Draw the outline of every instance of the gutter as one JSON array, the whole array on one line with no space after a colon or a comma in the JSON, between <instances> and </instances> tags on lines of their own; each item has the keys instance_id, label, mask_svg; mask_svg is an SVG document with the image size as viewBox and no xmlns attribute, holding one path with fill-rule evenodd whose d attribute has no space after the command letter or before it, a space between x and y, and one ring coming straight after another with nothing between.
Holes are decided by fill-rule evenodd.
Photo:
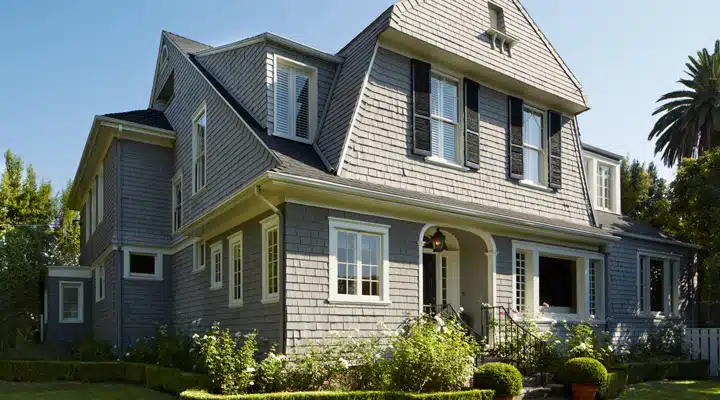
<instances>
[{"instance_id":1,"label":"gutter","mask_svg":"<svg viewBox=\"0 0 720 400\"><path fill-rule=\"evenodd\" d=\"M643 240L664 244L677 246L682 247L690 248L696 250L702 249L702 246L694 244L668 239L657 238L649 236L620 231L613 231L607 230L617 236Z\"/></svg>"},{"instance_id":2,"label":"gutter","mask_svg":"<svg viewBox=\"0 0 720 400\"><path fill-rule=\"evenodd\" d=\"M285 221L283 213L262 194L261 186L259 184L254 187L254 195L267 205L269 209L273 211L279 218L278 225L278 240L279 266L281 279L280 302L282 312L280 353L285 353L287 341L287 310L286 287L287 278L286 269L285 244L284 246Z\"/></svg>"}]
</instances>

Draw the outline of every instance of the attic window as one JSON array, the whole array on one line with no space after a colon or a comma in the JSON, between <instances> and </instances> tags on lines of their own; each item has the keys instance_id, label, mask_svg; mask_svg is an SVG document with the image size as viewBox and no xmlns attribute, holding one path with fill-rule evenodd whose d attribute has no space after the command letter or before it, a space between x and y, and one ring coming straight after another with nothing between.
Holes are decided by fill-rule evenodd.
<instances>
[{"instance_id":1,"label":"attic window","mask_svg":"<svg viewBox=\"0 0 720 400\"><path fill-rule=\"evenodd\" d=\"M164 45L161 52L160 63L160 68L163 70L168 63L169 57L167 46Z\"/></svg>"},{"instance_id":2,"label":"attic window","mask_svg":"<svg viewBox=\"0 0 720 400\"><path fill-rule=\"evenodd\" d=\"M317 70L313 67L291 60L276 56L275 87L275 104L274 135L283 137L303 142L312 142L312 136L315 130L317 113Z\"/></svg>"},{"instance_id":3,"label":"attic window","mask_svg":"<svg viewBox=\"0 0 720 400\"><path fill-rule=\"evenodd\" d=\"M156 108L160 111L164 111L170 104L172 100L174 93L174 71L170 73L170 74L162 88L157 97L156 104Z\"/></svg>"},{"instance_id":4,"label":"attic window","mask_svg":"<svg viewBox=\"0 0 720 400\"><path fill-rule=\"evenodd\" d=\"M491 25L491 29L492 28L500 32L505 32L505 27L503 9L491 3L488 4Z\"/></svg>"},{"instance_id":5,"label":"attic window","mask_svg":"<svg viewBox=\"0 0 720 400\"><path fill-rule=\"evenodd\" d=\"M518 41L517 39L506 33L506 28L504 18L504 13L502 8L492 3L488 3L489 16L490 20L490 27L486 32L490 41L491 47L509 55L512 48Z\"/></svg>"}]
</instances>

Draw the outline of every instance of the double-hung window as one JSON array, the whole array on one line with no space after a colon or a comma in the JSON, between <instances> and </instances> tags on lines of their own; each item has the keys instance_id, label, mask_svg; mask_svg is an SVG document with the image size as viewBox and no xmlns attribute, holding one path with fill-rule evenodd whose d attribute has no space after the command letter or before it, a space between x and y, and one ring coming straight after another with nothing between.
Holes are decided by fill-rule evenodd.
<instances>
[{"instance_id":1,"label":"double-hung window","mask_svg":"<svg viewBox=\"0 0 720 400\"><path fill-rule=\"evenodd\" d=\"M243 303L243 232L241 231L228 237L229 247L229 263L230 267L229 276L229 306L241 306Z\"/></svg>"},{"instance_id":2,"label":"double-hung window","mask_svg":"<svg viewBox=\"0 0 720 400\"><path fill-rule=\"evenodd\" d=\"M102 264L95 267L95 295L96 303L105 299L105 268Z\"/></svg>"},{"instance_id":3,"label":"double-hung window","mask_svg":"<svg viewBox=\"0 0 720 400\"><path fill-rule=\"evenodd\" d=\"M672 313L677 311L679 279L678 272L678 259L663 254L643 253L638 254L638 273L637 277L638 297L638 311L645 313Z\"/></svg>"},{"instance_id":4,"label":"double-hung window","mask_svg":"<svg viewBox=\"0 0 720 400\"><path fill-rule=\"evenodd\" d=\"M611 170L609 166L601 164L598 164L597 171L596 197L597 199L597 207L601 209L611 210Z\"/></svg>"},{"instance_id":5,"label":"double-hung window","mask_svg":"<svg viewBox=\"0 0 720 400\"><path fill-rule=\"evenodd\" d=\"M199 240L194 244L193 257L194 258L193 265L193 272L199 271L205 269L206 257L206 245L205 241Z\"/></svg>"},{"instance_id":6,"label":"double-hung window","mask_svg":"<svg viewBox=\"0 0 720 400\"><path fill-rule=\"evenodd\" d=\"M211 280L210 289L218 289L222 288L222 268L222 241L213 244L210 248L210 259L211 264L210 282Z\"/></svg>"},{"instance_id":7,"label":"double-hung window","mask_svg":"<svg viewBox=\"0 0 720 400\"><path fill-rule=\"evenodd\" d=\"M84 321L83 308L83 283L81 282L59 281L59 287L60 323L81 323Z\"/></svg>"},{"instance_id":8,"label":"double-hung window","mask_svg":"<svg viewBox=\"0 0 720 400\"><path fill-rule=\"evenodd\" d=\"M544 129L543 112L530 107L525 106L523 110L523 151L524 179L536 184L541 185L545 185L545 160L546 160L544 148Z\"/></svg>"},{"instance_id":9,"label":"double-hung window","mask_svg":"<svg viewBox=\"0 0 720 400\"><path fill-rule=\"evenodd\" d=\"M182 227L182 208L183 204L182 191L182 176L178 175L173 181L173 193L172 197L173 217L173 231L176 231Z\"/></svg>"},{"instance_id":10,"label":"double-hung window","mask_svg":"<svg viewBox=\"0 0 720 400\"><path fill-rule=\"evenodd\" d=\"M275 110L274 135L302 141L310 142L316 125L317 107L317 84L316 78L317 72L315 68L280 57L276 55L275 98Z\"/></svg>"},{"instance_id":11,"label":"double-hung window","mask_svg":"<svg viewBox=\"0 0 720 400\"><path fill-rule=\"evenodd\" d=\"M330 286L329 301L372 302L389 303L389 272L388 268L389 240L389 226L378 224L334 218L329 218L330 240Z\"/></svg>"},{"instance_id":12,"label":"double-hung window","mask_svg":"<svg viewBox=\"0 0 720 400\"><path fill-rule=\"evenodd\" d=\"M431 78L431 152L432 156L454 164L458 163L458 147L459 142L458 137L458 84L456 80L434 73Z\"/></svg>"},{"instance_id":13,"label":"double-hung window","mask_svg":"<svg viewBox=\"0 0 720 400\"><path fill-rule=\"evenodd\" d=\"M195 113L192 120L193 128L192 153L193 167L193 193L197 192L206 186L206 157L207 135L207 112L204 102Z\"/></svg>"},{"instance_id":14,"label":"double-hung window","mask_svg":"<svg viewBox=\"0 0 720 400\"><path fill-rule=\"evenodd\" d=\"M262 233L262 271L263 282L262 284L263 290L262 303L278 301L279 297L279 285L280 281L279 260L279 219L277 215L273 215L261 221Z\"/></svg>"}]
</instances>

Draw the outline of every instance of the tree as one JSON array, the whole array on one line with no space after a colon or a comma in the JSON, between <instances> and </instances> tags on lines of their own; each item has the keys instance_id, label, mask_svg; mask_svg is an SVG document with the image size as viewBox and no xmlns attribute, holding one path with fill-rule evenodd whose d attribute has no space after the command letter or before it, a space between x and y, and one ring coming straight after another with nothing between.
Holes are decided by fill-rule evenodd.
<instances>
[{"instance_id":1,"label":"tree","mask_svg":"<svg viewBox=\"0 0 720 400\"><path fill-rule=\"evenodd\" d=\"M658 176L657 168L652 162L647 166L636 159L631 162L627 159L623 159L621 165L621 207L622 213L632 218L664 230L673 231L673 219L670 215L670 201L668 197L669 189L664 179Z\"/></svg>"},{"instance_id":2,"label":"tree","mask_svg":"<svg viewBox=\"0 0 720 400\"><path fill-rule=\"evenodd\" d=\"M701 156L708 150L720 145L720 39L715 44L715 48L712 54L706 49L699 51L695 57L689 56L689 62L686 63L688 79L681 79L677 81L686 88L662 95L657 102L665 102L654 111L653 115L663 114L656 122L649 135L648 140L656 139L655 148L655 154L662 153L662 160L668 166L673 166L684 158Z\"/></svg>"},{"instance_id":3,"label":"tree","mask_svg":"<svg viewBox=\"0 0 720 400\"><path fill-rule=\"evenodd\" d=\"M61 265L77 265L79 261L80 239L79 212L70 209L67 203L72 185L72 181L69 181L66 187L60 194L58 200L58 214L56 217L56 224L54 228L55 241L54 252L53 251L54 264Z\"/></svg>"}]
</instances>

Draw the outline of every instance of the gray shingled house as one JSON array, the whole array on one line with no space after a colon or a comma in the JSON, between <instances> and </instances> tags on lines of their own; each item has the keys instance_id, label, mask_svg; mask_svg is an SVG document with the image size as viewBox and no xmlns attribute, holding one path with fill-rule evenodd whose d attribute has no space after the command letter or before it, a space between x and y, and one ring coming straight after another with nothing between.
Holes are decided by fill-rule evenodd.
<instances>
[{"instance_id":1,"label":"gray shingled house","mask_svg":"<svg viewBox=\"0 0 720 400\"><path fill-rule=\"evenodd\" d=\"M518 0L469 1L401 0L384 12L335 55L268 33L214 48L168 32L160 34L157 63L148 109L95 116L75 178L69 204L82 213L81 267L49 267L46 293L45 340L59 344L89 335L124 348L140 336L153 335L159 323L186 329L199 319L241 331L255 330L287 351L303 340L325 336L329 330L372 331L380 320L391 327L431 306L463 307L473 328L482 328L484 306L501 306L542 323L588 319L613 332L618 340L634 336L667 319L682 317L692 284L690 267L695 247L620 215L619 156L581 143L576 116L590 109L580 84Z\"/></svg>"}]
</instances>

